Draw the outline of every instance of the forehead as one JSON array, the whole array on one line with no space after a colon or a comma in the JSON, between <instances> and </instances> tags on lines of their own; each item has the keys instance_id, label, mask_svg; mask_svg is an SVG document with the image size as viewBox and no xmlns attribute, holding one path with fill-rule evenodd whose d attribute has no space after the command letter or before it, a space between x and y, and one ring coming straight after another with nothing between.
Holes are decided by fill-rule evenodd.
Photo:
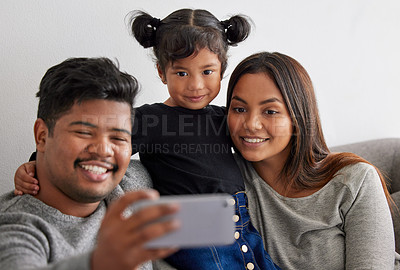
<instances>
[{"instance_id":1,"label":"forehead","mask_svg":"<svg viewBox=\"0 0 400 270\"><path fill-rule=\"evenodd\" d=\"M175 60L172 64L170 61L169 66L173 68L174 68L182 66L193 67L193 65L198 66L218 66L218 68L221 64L218 55L205 48L204 48L195 52L191 55L187 57L180 59Z\"/></svg>"},{"instance_id":2,"label":"forehead","mask_svg":"<svg viewBox=\"0 0 400 270\"><path fill-rule=\"evenodd\" d=\"M129 104L124 102L120 102L107 100L90 100L79 103L75 103L68 112L60 118L57 122L68 124L79 121L86 122L97 126L101 126L113 128L123 128L131 131L131 109Z\"/></svg>"},{"instance_id":3,"label":"forehead","mask_svg":"<svg viewBox=\"0 0 400 270\"><path fill-rule=\"evenodd\" d=\"M240 92L245 94L254 95L254 94L261 95L275 95L282 96L280 91L275 82L270 76L270 75L266 73L261 72L259 73L248 73L241 76L238 81L233 90L234 94Z\"/></svg>"}]
</instances>

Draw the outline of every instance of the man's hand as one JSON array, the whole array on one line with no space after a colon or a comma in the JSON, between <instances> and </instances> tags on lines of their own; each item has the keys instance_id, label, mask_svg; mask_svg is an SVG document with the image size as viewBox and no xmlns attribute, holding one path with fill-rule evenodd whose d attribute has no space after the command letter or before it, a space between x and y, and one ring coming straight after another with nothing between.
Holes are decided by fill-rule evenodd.
<instances>
[{"instance_id":1,"label":"man's hand","mask_svg":"<svg viewBox=\"0 0 400 270\"><path fill-rule=\"evenodd\" d=\"M151 249L146 248L145 244L151 240L161 236L178 228L180 223L176 220L171 220L159 222L153 222L163 217L172 214L179 210L179 206L175 204L165 204L146 207L140 210L128 217L124 217L123 213L126 208L135 202L144 199L157 199L159 196L157 192L153 190L142 190L128 193L111 205L108 209L99 231L97 246L92 255L92 270L114 269L129 270L135 269L143 263L147 261L166 257L177 250L173 248Z\"/></svg>"}]
</instances>

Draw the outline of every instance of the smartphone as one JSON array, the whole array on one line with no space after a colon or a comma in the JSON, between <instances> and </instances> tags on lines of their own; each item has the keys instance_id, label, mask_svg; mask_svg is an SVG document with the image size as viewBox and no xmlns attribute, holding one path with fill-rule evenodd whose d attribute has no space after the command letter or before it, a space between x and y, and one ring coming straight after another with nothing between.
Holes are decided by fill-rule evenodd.
<instances>
[{"instance_id":1,"label":"smartphone","mask_svg":"<svg viewBox=\"0 0 400 270\"><path fill-rule=\"evenodd\" d=\"M162 196L157 200L144 200L133 204L131 210L134 212L146 206L165 203L176 203L180 205L180 209L176 214L172 215L180 221L181 225L179 229L149 242L146 246L150 248L175 247L180 248L189 248L213 245L218 246L232 244L234 241L234 236L235 224L233 220L234 210L234 200L232 196L228 194L200 194L198 195L184 195Z\"/></svg>"}]
</instances>

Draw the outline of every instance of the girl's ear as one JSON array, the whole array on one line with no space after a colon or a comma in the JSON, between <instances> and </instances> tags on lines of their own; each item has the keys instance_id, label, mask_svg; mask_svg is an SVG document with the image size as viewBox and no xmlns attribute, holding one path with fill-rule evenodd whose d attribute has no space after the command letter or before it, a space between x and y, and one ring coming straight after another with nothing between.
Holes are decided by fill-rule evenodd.
<instances>
[{"instance_id":1,"label":"girl's ear","mask_svg":"<svg viewBox=\"0 0 400 270\"><path fill-rule=\"evenodd\" d=\"M38 118L35 123L34 126L34 134L35 138L36 146L37 151L42 152L44 152L45 148L46 140L47 142L48 132L49 132L46 124L42 119Z\"/></svg>"},{"instance_id":2,"label":"girl's ear","mask_svg":"<svg viewBox=\"0 0 400 270\"><path fill-rule=\"evenodd\" d=\"M165 84L167 83L164 72L163 73L162 69L158 63L157 64L157 68L158 74L162 82Z\"/></svg>"}]
</instances>

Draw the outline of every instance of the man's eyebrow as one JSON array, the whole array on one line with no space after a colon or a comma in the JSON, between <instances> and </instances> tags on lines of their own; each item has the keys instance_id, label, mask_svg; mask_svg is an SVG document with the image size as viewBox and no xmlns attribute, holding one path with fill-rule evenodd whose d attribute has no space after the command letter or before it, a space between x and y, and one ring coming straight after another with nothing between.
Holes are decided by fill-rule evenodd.
<instances>
[{"instance_id":1,"label":"man's eyebrow","mask_svg":"<svg viewBox=\"0 0 400 270\"><path fill-rule=\"evenodd\" d=\"M69 126L72 126L81 125L93 128L97 128L98 126L89 122L81 121L74 121L69 124ZM130 136L133 134L129 131L125 129L117 128L112 128L109 130L116 132L122 132L128 134Z\"/></svg>"},{"instance_id":2,"label":"man's eyebrow","mask_svg":"<svg viewBox=\"0 0 400 270\"><path fill-rule=\"evenodd\" d=\"M132 133L129 131L125 129L114 128L110 130L113 130L111 131L122 132L128 134L130 136L132 136Z\"/></svg>"},{"instance_id":3,"label":"man's eyebrow","mask_svg":"<svg viewBox=\"0 0 400 270\"><path fill-rule=\"evenodd\" d=\"M81 125L90 127L95 128L98 126L96 125L95 125L89 122L81 121L76 121L72 122L68 125L70 126Z\"/></svg>"}]
</instances>

